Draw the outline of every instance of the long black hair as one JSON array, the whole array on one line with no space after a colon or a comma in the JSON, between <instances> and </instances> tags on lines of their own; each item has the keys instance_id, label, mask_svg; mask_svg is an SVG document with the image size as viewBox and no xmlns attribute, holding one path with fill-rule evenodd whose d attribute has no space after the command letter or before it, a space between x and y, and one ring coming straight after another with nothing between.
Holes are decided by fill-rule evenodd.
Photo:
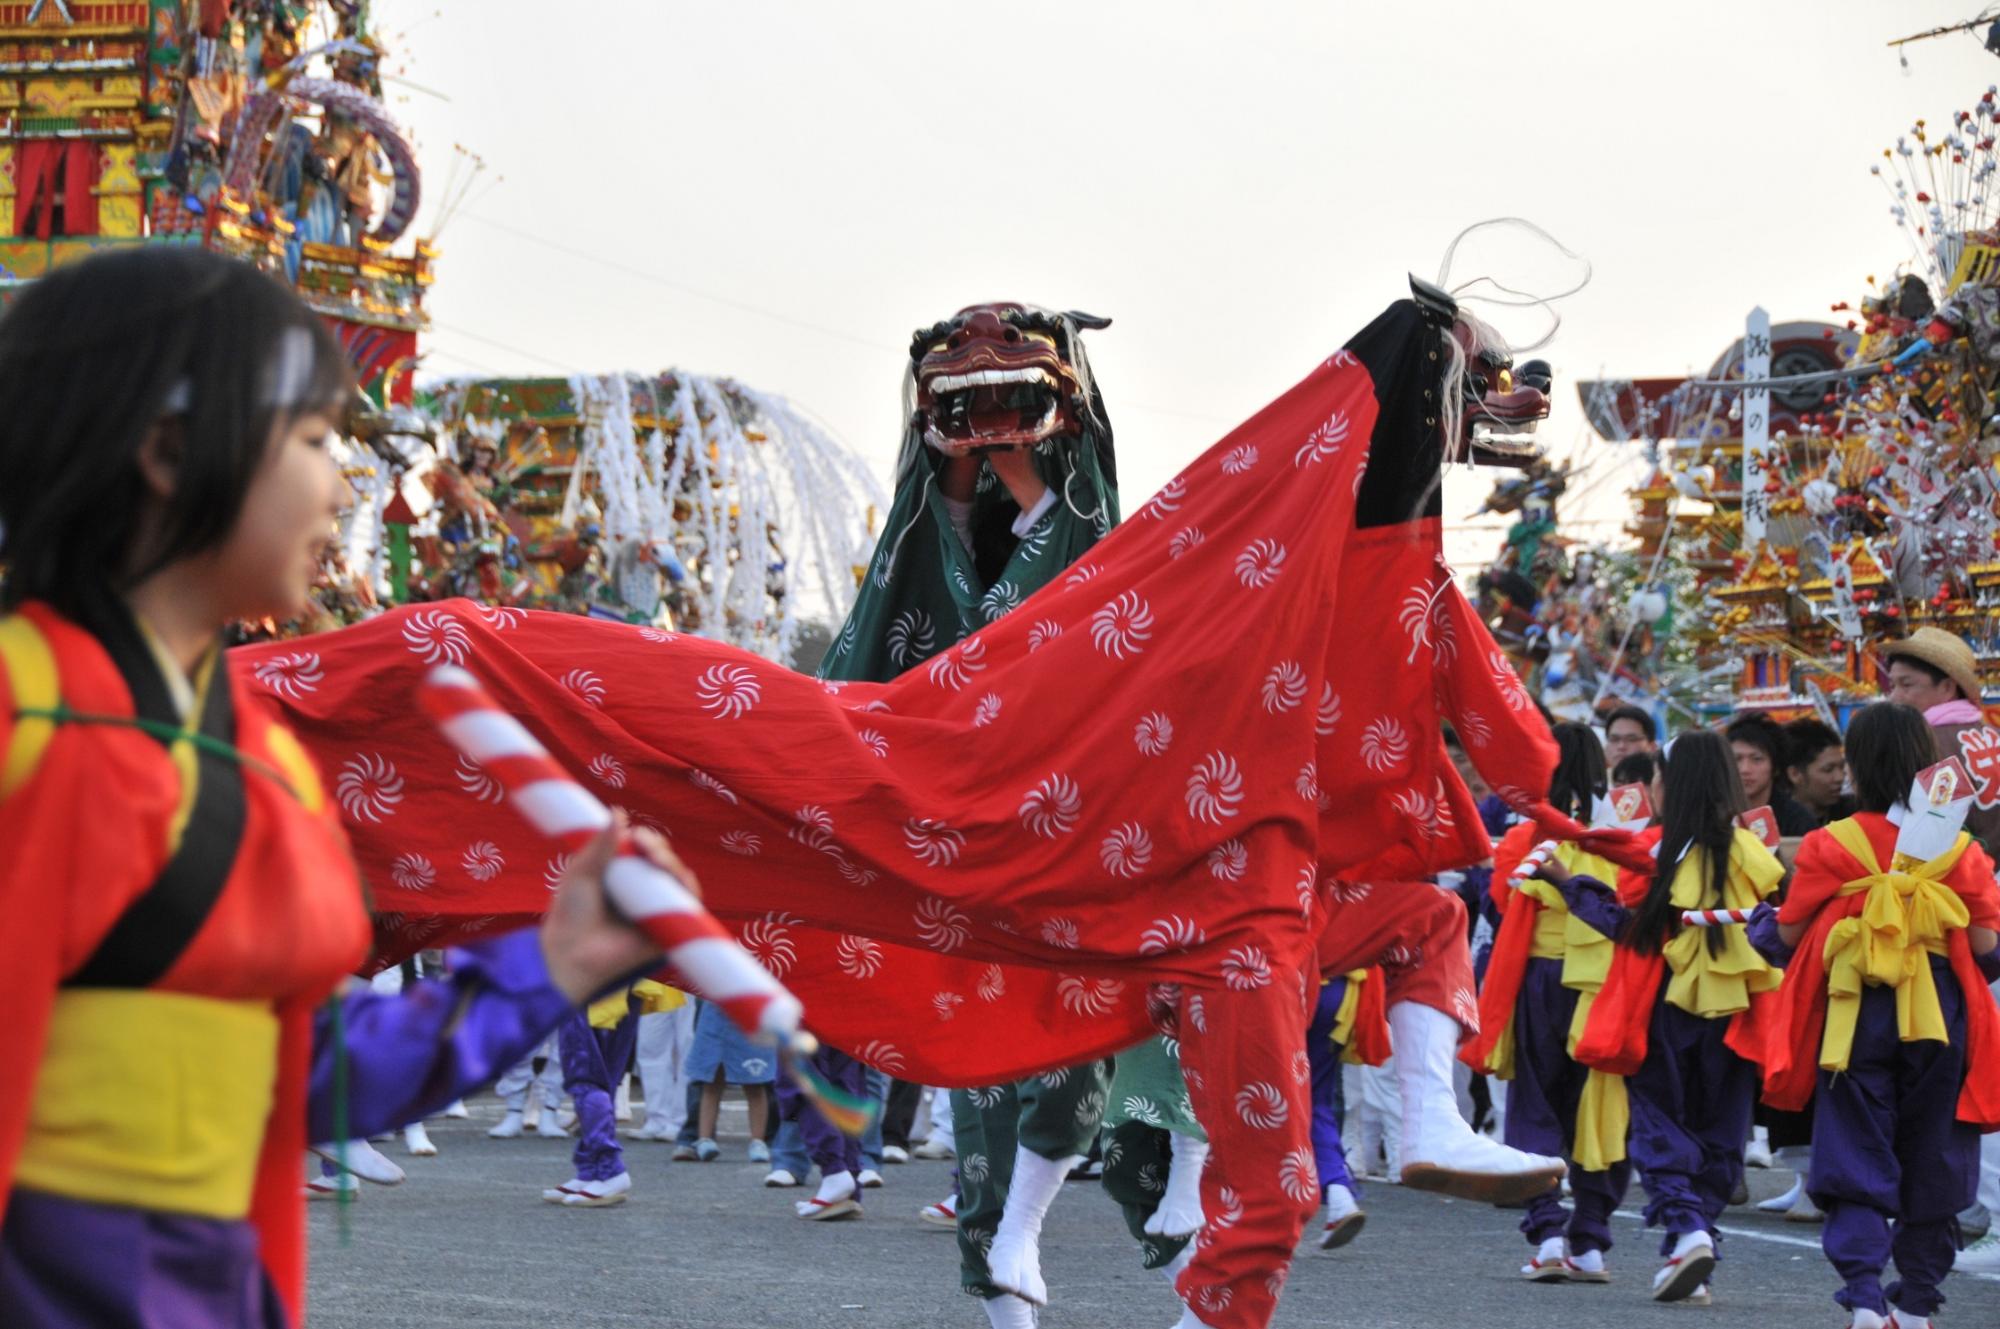
<instances>
[{"instance_id":1,"label":"long black hair","mask_svg":"<svg viewBox=\"0 0 2000 1329\"><path fill-rule=\"evenodd\" d=\"M1664 806L1660 811L1662 830L1654 876L1646 896L1631 915L1619 940L1645 953L1657 953L1679 929L1679 908L1670 900L1673 882L1685 855L1704 849L1710 879L1707 896L1694 907L1720 907L1730 862L1737 816L1743 811L1743 793L1730 744L1712 731L1696 730L1674 739L1666 762ZM1724 939L1719 929L1711 929L1708 941L1712 951L1719 949Z\"/></svg>"},{"instance_id":2,"label":"long black hair","mask_svg":"<svg viewBox=\"0 0 2000 1329\"><path fill-rule=\"evenodd\" d=\"M29 285L0 320L0 559L8 568L0 610L38 598L73 616L106 593L118 593L173 562L219 545L232 529L274 432L314 411L340 419L353 393L351 372L337 339L298 296L246 263L190 247L148 245L112 251L60 268ZM172 418L181 426L176 482L153 542L143 551L132 546L149 496L136 457L155 425Z\"/></svg>"},{"instance_id":3,"label":"long black hair","mask_svg":"<svg viewBox=\"0 0 2000 1329\"><path fill-rule=\"evenodd\" d=\"M1549 791L1549 801L1556 810L1584 824L1589 824L1596 801L1607 793L1606 765L1603 749L1595 733L1584 723L1564 722L1555 725L1551 731L1557 746L1558 760Z\"/></svg>"},{"instance_id":4,"label":"long black hair","mask_svg":"<svg viewBox=\"0 0 2000 1329\"><path fill-rule=\"evenodd\" d=\"M1920 711L1905 705L1884 702L1862 708L1851 721L1846 740L1846 754L1860 810L1881 814L1906 799L1919 771L1939 760L1933 732Z\"/></svg>"}]
</instances>

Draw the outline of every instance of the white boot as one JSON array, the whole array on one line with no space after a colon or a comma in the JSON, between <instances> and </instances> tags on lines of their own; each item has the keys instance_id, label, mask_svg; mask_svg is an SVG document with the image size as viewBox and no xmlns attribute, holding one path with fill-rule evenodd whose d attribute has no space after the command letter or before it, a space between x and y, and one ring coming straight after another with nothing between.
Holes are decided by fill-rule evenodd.
<instances>
[{"instance_id":1,"label":"white boot","mask_svg":"<svg viewBox=\"0 0 2000 1329\"><path fill-rule=\"evenodd\" d=\"M1185 1134L1171 1133L1172 1162L1164 1196L1143 1227L1146 1234L1173 1237L1191 1236L1204 1225L1204 1216L1201 1198L1201 1178L1209 1152L1208 1142Z\"/></svg>"},{"instance_id":2,"label":"white boot","mask_svg":"<svg viewBox=\"0 0 2000 1329\"><path fill-rule=\"evenodd\" d=\"M982 1301L991 1329L1036 1329L1037 1319L1035 1307L1018 1297L1005 1293Z\"/></svg>"},{"instance_id":3,"label":"white boot","mask_svg":"<svg viewBox=\"0 0 2000 1329\"><path fill-rule=\"evenodd\" d=\"M1039 1267L1039 1237L1044 1218L1072 1168L1083 1158L1079 1154L1052 1161L1018 1145L1015 1166L1000 1223L987 1257L989 1284L1038 1305L1047 1305L1047 1289Z\"/></svg>"},{"instance_id":4,"label":"white boot","mask_svg":"<svg viewBox=\"0 0 2000 1329\"><path fill-rule=\"evenodd\" d=\"M430 1139L422 1121L408 1124L404 1129L404 1140L407 1152L414 1156L426 1157L438 1155L438 1149Z\"/></svg>"},{"instance_id":5,"label":"white boot","mask_svg":"<svg viewBox=\"0 0 2000 1329\"><path fill-rule=\"evenodd\" d=\"M489 1138L502 1139L518 1138L523 1134L523 1110L516 1108L509 1108L499 1123L488 1130L487 1134Z\"/></svg>"},{"instance_id":6,"label":"white boot","mask_svg":"<svg viewBox=\"0 0 2000 1329\"><path fill-rule=\"evenodd\" d=\"M1417 1002L1401 1001L1388 1008L1402 1106L1401 1177L1404 1184L1481 1202L1508 1203L1527 1199L1557 1187L1566 1169L1562 1160L1518 1151L1472 1131L1458 1110L1452 1077L1461 1026L1448 1014Z\"/></svg>"}]
</instances>

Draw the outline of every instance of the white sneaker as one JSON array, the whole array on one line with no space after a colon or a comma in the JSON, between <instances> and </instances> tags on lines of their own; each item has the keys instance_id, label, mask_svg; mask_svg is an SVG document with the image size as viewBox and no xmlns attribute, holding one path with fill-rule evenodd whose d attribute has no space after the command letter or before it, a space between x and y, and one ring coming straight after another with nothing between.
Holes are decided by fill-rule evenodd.
<instances>
[{"instance_id":1,"label":"white sneaker","mask_svg":"<svg viewBox=\"0 0 2000 1329\"><path fill-rule=\"evenodd\" d=\"M911 1156L918 1159L931 1160L948 1160L956 1157L954 1150L941 1142L933 1140L927 1140L911 1150Z\"/></svg>"},{"instance_id":2,"label":"white sneaker","mask_svg":"<svg viewBox=\"0 0 2000 1329\"><path fill-rule=\"evenodd\" d=\"M904 1148L893 1145L885 1145L882 1151L882 1160L885 1165L899 1165L909 1163L911 1154Z\"/></svg>"},{"instance_id":3,"label":"white sneaker","mask_svg":"<svg viewBox=\"0 0 2000 1329\"><path fill-rule=\"evenodd\" d=\"M517 1109L509 1109L500 1121L486 1133L489 1138L502 1139L519 1138L523 1133L523 1113Z\"/></svg>"},{"instance_id":4,"label":"white sneaker","mask_svg":"<svg viewBox=\"0 0 2000 1329\"><path fill-rule=\"evenodd\" d=\"M858 1175L859 1186L863 1189L874 1189L883 1187L884 1181L879 1172L874 1169L864 1168Z\"/></svg>"},{"instance_id":5,"label":"white sneaker","mask_svg":"<svg viewBox=\"0 0 2000 1329\"><path fill-rule=\"evenodd\" d=\"M1681 1234L1674 1248L1674 1252L1653 1278L1652 1298L1662 1302L1693 1301L1697 1292L1707 1292L1707 1280L1715 1268L1716 1260L1712 1239L1706 1231Z\"/></svg>"},{"instance_id":6,"label":"white sneaker","mask_svg":"<svg viewBox=\"0 0 2000 1329\"><path fill-rule=\"evenodd\" d=\"M404 1129L404 1140L406 1149L412 1156L429 1157L438 1155L438 1149L430 1139L422 1122L408 1124Z\"/></svg>"},{"instance_id":7,"label":"white sneaker","mask_svg":"<svg viewBox=\"0 0 2000 1329\"><path fill-rule=\"evenodd\" d=\"M794 1188L801 1184L798 1178L788 1169L777 1168L768 1173L763 1182L764 1186L768 1188Z\"/></svg>"},{"instance_id":8,"label":"white sneaker","mask_svg":"<svg viewBox=\"0 0 2000 1329\"><path fill-rule=\"evenodd\" d=\"M647 1142L659 1142L673 1139L677 1135L677 1130L670 1130L665 1127L648 1123L625 1133L627 1138Z\"/></svg>"},{"instance_id":9,"label":"white sneaker","mask_svg":"<svg viewBox=\"0 0 2000 1329\"><path fill-rule=\"evenodd\" d=\"M1521 1277L1529 1282L1548 1283L1568 1281L1568 1252L1566 1239L1560 1235L1543 1240L1536 1254L1520 1271Z\"/></svg>"},{"instance_id":10,"label":"white sneaker","mask_svg":"<svg viewBox=\"0 0 2000 1329\"><path fill-rule=\"evenodd\" d=\"M368 1182L386 1186L400 1184L407 1177L402 1169L365 1140L349 1140L343 1145L338 1142L330 1142L312 1146L312 1152Z\"/></svg>"},{"instance_id":11,"label":"white sneaker","mask_svg":"<svg viewBox=\"0 0 2000 1329\"><path fill-rule=\"evenodd\" d=\"M607 1207L623 1203L632 1188L632 1183L628 1172L621 1172L612 1178L578 1183L562 1200L565 1207Z\"/></svg>"},{"instance_id":12,"label":"white sneaker","mask_svg":"<svg viewBox=\"0 0 2000 1329\"><path fill-rule=\"evenodd\" d=\"M1957 1252L1952 1268L1954 1272L2000 1274L2000 1231L1990 1230L1986 1235Z\"/></svg>"}]
</instances>

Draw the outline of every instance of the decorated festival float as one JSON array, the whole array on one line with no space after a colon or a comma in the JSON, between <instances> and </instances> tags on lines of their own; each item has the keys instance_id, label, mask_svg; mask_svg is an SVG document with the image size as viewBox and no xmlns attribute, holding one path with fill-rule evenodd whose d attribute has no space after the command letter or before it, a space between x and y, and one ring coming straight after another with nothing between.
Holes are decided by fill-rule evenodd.
<instances>
[{"instance_id":1,"label":"decorated festival float","mask_svg":"<svg viewBox=\"0 0 2000 1329\"><path fill-rule=\"evenodd\" d=\"M2000 488L1993 465L2000 448L2000 222L1995 175L2000 94L1991 89L1942 125L1918 121L1873 164L1909 253L1888 275L1866 277L1862 299L1832 303L1834 321L1773 321L1759 308L1703 376L1593 380L1578 387L1596 438L1639 455L1624 546L1588 545L1564 534L1558 512L1571 477L1546 461L1498 484L1483 510L1514 516L1500 555L1478 578L1483 614L1539 697L1557 714L1583 717L1628 700L1683 722L1749 709L1838 720L1881 692L1881 666L1870 647L1929 623L1971 643L1990 690L2000 681Z\"/></svg>"},{"instance_id":2,"label":"decorated festival float","mask_svg":"<svg viewBox=\"0 0 2000 1329\"><path fill-rule=\"evenodd\" d=\"M251 634L289 636L357 622L394 603L464 596L496 608L551 608L712 635L782 662L806 664L847 610L882 498L867 465L785 399L727 380L684 373L417 383L439 231L484 181L484 162L458 147L419 236L424 181L414 145L384 105L384 84L398 82L365 0L17 0L0 11L0 299L51 268L112 245L199 244L250 262L290 283L340 336L363 392L337 450L357 498L326 569L316 614L304 622L253 626Z\"/></svg>"}]
</instances>

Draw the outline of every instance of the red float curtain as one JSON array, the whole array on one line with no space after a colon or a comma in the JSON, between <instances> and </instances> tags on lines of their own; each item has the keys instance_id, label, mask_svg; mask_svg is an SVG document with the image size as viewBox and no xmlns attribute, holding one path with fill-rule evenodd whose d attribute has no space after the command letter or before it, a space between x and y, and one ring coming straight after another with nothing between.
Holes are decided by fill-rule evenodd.
<instances>
[{"instance_id":1,"label":"red float curtain","mask_svg":"<svg viewBox=\"0 0 2000 1329\"><path fill-rule=\"evenodd\" d=\"M27 140L18 145L16 164L16 185L15 232L24 236L37 233L45 240L49 237L52 220L52 194L54 169L65 144L49 140Z\"/></svg>"},{"instance_id":2,"label":"red float curtain","mask_svg":"<svg viewBox=\"0 0 2000 1329\"><path fill-rule=\"evenodd\" d=\"M73 141L67 144L66 164L64 232L71 236L92 236L98 234L98 205L95 190L100 176L101 150L97 143L86 141Z\"/></svg>"},{"instance_id":3,"label":"red float curtain","mask_svg":"<svg viewBox=\"0 0 2000 1329\"><path fill-rule=\"evenodd\" d=\"M58 234L55 223L55 205L59 196L64 206L60 234L70 236L96 235L98 228L98 209L95 191L100 175L100 149L96 143L84 141L29 140L20 144L17 155L15 233L46 241Z\"/></svg>"}]
</instances>

